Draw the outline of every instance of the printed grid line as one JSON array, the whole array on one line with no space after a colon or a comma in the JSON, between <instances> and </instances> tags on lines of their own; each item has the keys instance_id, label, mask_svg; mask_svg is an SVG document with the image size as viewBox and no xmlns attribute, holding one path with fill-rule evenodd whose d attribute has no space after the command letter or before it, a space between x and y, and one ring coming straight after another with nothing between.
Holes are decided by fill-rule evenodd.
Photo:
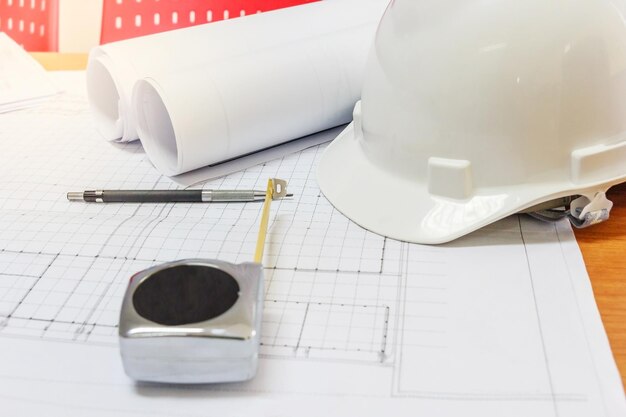
<instances>
[{"instance_id":1,"label":"printed grid line","mask_svg":"<svg viewBox=\"0 0 626 417\"><path fill-rule=\"evenodd\" d=\"M77 142L78 135L88 131L89 114L82 110L82 101L71 95L65 104L10 115L17 127L12 134L28 137L25 146L9 147L8 154L14 166L0 166L0 193L0 255L28 257L30 263L51 258L51 269L30 274L32 289L16 288L26 277L16 276L16 271L0 272L2 334L15 334L98 343L113 343L116 335L116 320L126 281L132 273L157 263L184 258L216 258L237 263L252 260L260 208L259 204L175 204L109 205L69 204L61 198L67 190L91 188L178 188L175 184L155 173L137 144L104 144L96 134ZM336 212L316 187L313 168L325 147L320 146L206 183L204 188L263 188L268 177L286 178L297 198L275 202L268 236L266 258L266 294L268 298L284 300L277 315L268 318L264 333L275 340L284 339L290 330L289 306L305 303L312 314L299 323L299 343L311 357L311 350L349 351L354 344L354 351L379 354L386 336L387 312L370 317L357 313L358 305L394 305L396 273L383 273L385 239L361 229ZM33 136L24 126L23 119L47 113L72 119L72 123L46 118L47 130L58 133L53 137ZM66 157L77 163L71 165L55 164L49 154L69 150ZM344 320L342 338L332 340L335 320ZM322 320L315 338L304 323ZM373 332L357 344L351 343L365 328ZM19 292L24 300L17 306L12 297ZM10 315L2 315L5 305L14 307ZM375 355L365 360L380 360Z\"/></svg>"},{"instance_id":2,"label":"printed grid line","mask_svg":"<svg viewBox=\"0 0 626 417\"><path fill-rule=\"evenodd\" d=\"M160 176L149 164L139 144L105 144L92 129L84 98L68 95L64 99L30 110L4 115L7 129L0 129L0 142L7 145L3 155L8 163L0 165L0 337L34 337L79 342L111 344L116 336L118 307L128 278L133 273L159 262L188 257L214 257L234 262L251 260L259 208L253 204L195 205L111 205L69 204L61 197L70 189L103 188L178 188L176 184ZM268 241L265 296L268 313L264 316L262 353L269 356L393 363L407 346L430 352L446 348L449 285L445 262L437 260L440 249L398 243L367 232L339 214L321 194L312 174L325 146L320 146L206 183L205 188L263 188L268 177L286 178L297 198L276 203ZM503 401L585 401L580 394L513 393L497 396L458 393L455 398ZM391 395L427 398L452 398L444 393L424 393L398 390L397 374ZM30 125L34 117L53 115L58 117L40 117L47 135L33 135ZM407 326L409 320L423 326ZM408 271L410 254L412 271Z\"/></svg>"}]
</instances>

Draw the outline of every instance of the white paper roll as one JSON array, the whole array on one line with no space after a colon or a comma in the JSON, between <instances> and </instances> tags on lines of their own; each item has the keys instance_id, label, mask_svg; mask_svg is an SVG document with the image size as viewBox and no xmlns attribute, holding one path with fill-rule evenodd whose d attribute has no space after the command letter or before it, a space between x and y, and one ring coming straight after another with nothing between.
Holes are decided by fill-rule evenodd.
<instances>
[{"instance_id":1,"label":"white paper roll","mask_svg":"<svg viewBox=\"0 0 626 417\"><path fill-rule=\"evenodd\" d=\"M137 82L133 95L133 107L137 117L138 132L147 153L158 170L166 175L175 175L250 153L349 122L354 105L359 97L366 57L374 32L372 25L362 26L229 58L207 67L165 76L158 79L148 78Z\"/></svg>"},{"instance_id":2,"label":"white paper roll","mask_svg":"<svg viewBox=\"0 0 626 417\"><path fill-rule=\"evenodd\" d=\"M295 51L298 44L324 38L325 44L330 41L325 37L348 30L359 30L363 37L354 45L346 45L346 51L333 47L333 54L345 54L360 61L350 63L343 59L344 64L359 69L356 73L343 72L337 76L350 78L351 83L360 84L361 68L362 61L388 0L326 0L319 2L152 35L104 45L94 48L90 55L87 71L87 86L89 101L95 118L97 130L108 140L130 141L138 138L136 119L131 106L132 88L139 79L148 78L157 83L162 79L179 77L185 86L195 81L181 78L210 70L216 61L221 68L229 67L224 62L230 58L245 60L245 56L258 56L262 59L261 51L271 48L278 56L280 47L289 52L289 43ZM254 66L238 70L239 76L246 78L254 73ZM264 97L265 103L255 101L256 105L264 106L271 101L271 97ZM323 54L309 57L313 61L327 57ZM350 98L346 106L350 107L359 96ZM301 109L307 107L306 102L300 102ZM188 106L187 111L197 110Z\"/></svg>"}]
</instances>

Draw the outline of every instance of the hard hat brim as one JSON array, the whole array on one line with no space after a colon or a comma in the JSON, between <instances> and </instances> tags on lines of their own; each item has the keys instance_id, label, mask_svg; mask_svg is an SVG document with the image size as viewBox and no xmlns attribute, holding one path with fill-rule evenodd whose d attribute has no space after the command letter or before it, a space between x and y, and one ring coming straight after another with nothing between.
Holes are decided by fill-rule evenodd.
<instances>
[{"instance_id":1,"label":"hard hat brim","mask_svg":"<svg viewBox=\"0 0 626 417\"><path fill-rule=\"evenodd\" d=\"M408 242L424 244L439 244L449 242L501 219L542 202L561 197L576 194L594 193L601 190L605 191L613 184L587 184L583 187L575 187L570 183L535 184L531 187L525 184L503 187L493 187L486 189L476 189L468 199L460 200L440 197L430 194L427 182L410 181L381 168L369 160L355 134L353 122L328 146L321 159L317 173L320 189L336 209L364 228L381 235Z\"/></svg>"}]
</instances>

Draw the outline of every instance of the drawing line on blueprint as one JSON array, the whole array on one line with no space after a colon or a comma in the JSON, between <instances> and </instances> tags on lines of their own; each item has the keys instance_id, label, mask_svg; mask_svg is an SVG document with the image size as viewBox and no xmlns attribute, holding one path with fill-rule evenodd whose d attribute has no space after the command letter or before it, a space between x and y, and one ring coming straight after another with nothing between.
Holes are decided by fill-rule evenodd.
<instances>
[{"instance_id":1,"label":"drawing line on blueprint","mask_svg":"<svg viewBox=\"0 0 626 417\"><path fill-rule=\"evenodd\" d=\"M116 325L100 323L92 318L114 281L109 281L106 287L100 293L96 302L82 321L70 320L63 320L58 317L60 310L56 312L52 318L17 316L13 310L8 318L19 320L27 320L49 324L42 329L42 338L53 323L81 326L74 330L74 340L83 333L87 338L95 328L100 327L115 329ZM117 224L105 243L100 245L100 249L95 256L74 255L74 257L86 258L91 260L81 278L67 295L64 303L73 296L81 282L97 260L112 260L149 262L154 260L125 256L108 256L102 254L102 249L106 247L108 242L123 226L136 216L139 208L135 208L132 214ZM173 207L161 207L156 219L152 218L148 224L144 224L138 236L143 236L144 242L157 225L167 219ZM274 271L289 271L311 273L334 273L338 275L344 272L340 269L309 268L287 268L274 266L267 269ZM30 254L34 256L44 256L48 254L44 252L15 251L3 249L0 253ZM383 248L380 253L378 268L383 269L384 256L382 252L387 242L383 241ZM387 330L382 332L380 346L386 346ZM381 275L368 271L361 271L357 270L357 275L369 275L374 276ZM307 346L307 349L326 349L326 346ZM56 257L61 256L67 257L72 256L59 252L55 254L49 254ZM26 299L31 293L32 287L22 296L22 300ZM37 282L43 277L45 271L40 275L31 275L37 278ZM385 320L385 327L388 323L388 311ZM137 247L137 240L130 246ZM269 287L273 281L269 280L268 290L271 291ZM236 218L234 224L236 225L240 219ZM377 336L373 335L371 339L375 340ZM319 193L317 197L323 199ZM371 351L378 351L378 349L371 349ZM330 350L341 348L334 347ZM356 348L357 352L362 348ZM385 351L384 347L379 350ZM319 306L325 303L318 303ZM198 222L203 221L199 218ZM353 271L344 271L350 273ZM248 230L252 229L251 225ZM362 246L360 255L363 250ZM353 312L349 313L354 316ZM292 217L292 225L294 217ZM388 276L394 275L384 274Z\"/></svg>"},{"instance_id":2,"label":"drawing line on blueprint","mask_svg":"<svg viewBox=\"0 0 626 417\"><path fill-rule=\"evenodd\" d=\"M530 262L526 240L524 234L520 216L517 217L518 223L519 234L526 257L527 274L532 292L532 297L537 323L537 327L539 332L546 373L555 417L560 416L555 394L554 383L547 351L541 317L535 287L534 277Z\"/></svg>"},{"instance_id":3,"label":"drawing line on blueprint","mask_svg":"<svg viewBox=\"0 0 626 417\"><path fill-rule=\"evenodd\" d=\"M313 301L305 302L267 299L265 303L266 312L271 311L278 304L290 304L300 311L302 319L298 320L299 326L294 333L298 337L291 339L291 343L279 341L280 337L278 330L271 337L262 335L261 346L292 348L296 354L299 349L305 350L305 357L313 349L349 352L359 352L376 353L380 358L380 362L384 361L386 351L389 328L389 315L390 307L385 305L350 304L342 303L318 302ZM351 317L348 324L343 325L329 324L329 328L340 327L345 331L345 339L338 343L331 343L331 347L326 345L326 333L320 334L321 338L312 337L310 327L310 321L321 314L327 316L331 322L333 313L337 316L349 314L353 316L357 310L360 318L368 316L368 320L374 317L374 323L366 325L355 323ZM358 343L351 341L351 331L357 332L362 331L366 332L366 338L360 338ZM271 313L263 321L265 325L277 325L280 329L282 318L278 321L273 321ZM318 327L326 329L326 325L317 323ZM372 309L375 313L369 313Z\"/></svg>"},{"instance_id":4,"label":"drawing line on blueprint","mask_svg":"<svg viewBox=\"0 0 626 417\"><path fill-rule=\"evenodd\" d=\"M407 319L418 317L424 319L445 321L449 318L445 316L430 315L426 316L422 315L407 314L409 275L414 276L423 275L414 271L409 271L410 251L417 246L403 243L402 254L402 265L403 269L402 280L399 290L399 301L396 313L398 317L395 343L397 360L393 364L393 381L390 392L391 396L397 398L416 398L447 401L451 400L460 401L528 402L549 402L553 405L554 415L558 417L557 404L561 402L570 403L583 403L589 400L586 395L575 393L554 393L552 386L548 387L550 392L545 393L527 392L480 393L474 392L440 392L402 388L402 373L407 371L407 367L403 365L404 361L405 349L408 344L404 341L409 332L406 323ZM516 216L518 227L517 229L525 252L529 272L527 276L532 282L532 273L520 216ZM411 343L411 347L429 350L447 349L446 344L438 345L420 344ZM445 274L429 274L429 276L445 276ZM542 344L542 348L545 353L545 344ZM540 321L539 313L536 320Z\"/></svg>"}]
</instances>

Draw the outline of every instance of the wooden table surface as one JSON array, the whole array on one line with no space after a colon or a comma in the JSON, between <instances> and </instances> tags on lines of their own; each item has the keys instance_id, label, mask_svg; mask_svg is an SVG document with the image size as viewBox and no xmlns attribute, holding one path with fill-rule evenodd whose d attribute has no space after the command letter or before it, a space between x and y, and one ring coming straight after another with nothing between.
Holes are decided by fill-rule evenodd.
<instances>
[{"instance_id":1,"label":"wooden table surface","mask_svg":"<svg viewBox=\"0 0 626 417\"><path fill-rule=\"evenodd\" d=\"M577 239L583 255L594 290L596 299L622 379L626 386L626 183L611 189L608 196L615 204L610 221L584 230L576 230ZM87 54L31 53L48 70L71 69L76 70L85 68L87 60Z\"/></svg>"},{"instance_id":2,"label":"wooden table surface","mask_svg":"<svg viewBox=\"0 0 626 417\"><path fill-rule=\"evenodd\" d=\"M60 53L38 52L31 52L30 54L48 70L82 70L86 68L88 55L84 53Z\"/></svg>"},{"instance_id":3,"label":"wooden table surface","mask_svg":"<svg viewBox=\"0 0 626 417\"><path fill-rule=\"evenodd\" d=\"M589 228L575 231L577 239L583 255L594 290L595 296L602 318L624 385L626 385L626 184L622 184L610 190L607 197L615 203L609 221Z\"/></svg>"}]
</instances>

